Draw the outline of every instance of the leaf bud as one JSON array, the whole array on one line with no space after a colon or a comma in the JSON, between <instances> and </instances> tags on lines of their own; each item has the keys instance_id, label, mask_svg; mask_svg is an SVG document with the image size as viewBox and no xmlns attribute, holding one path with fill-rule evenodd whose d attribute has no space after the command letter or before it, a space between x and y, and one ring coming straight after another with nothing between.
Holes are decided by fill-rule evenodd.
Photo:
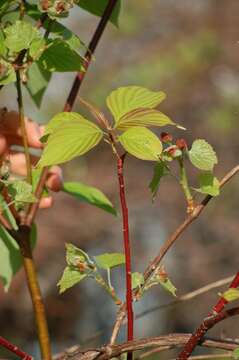
<instances>
[{"instance_id":1,"label":"leaf bud","mask_svg":"<svg viewBox=\"0 0 239 360\"><path fill-rule=\"evenodd\" d=\"M186 139L181 138L176 140L176 146L179 148L177 149L183 150L187 149L187 144L185 140Z\"/></svg>"},{"instance_id":2,"label":"leaf bud","mask_svg":"<svg viewBox=\"0 0 239 360\"><path fill-rule=\"evenodd\" d=\"M173 139L172 135L166 132L162 132L160 136L162 141L162 142L167 143L171 143Z\"/></svg>"}]
</instances>

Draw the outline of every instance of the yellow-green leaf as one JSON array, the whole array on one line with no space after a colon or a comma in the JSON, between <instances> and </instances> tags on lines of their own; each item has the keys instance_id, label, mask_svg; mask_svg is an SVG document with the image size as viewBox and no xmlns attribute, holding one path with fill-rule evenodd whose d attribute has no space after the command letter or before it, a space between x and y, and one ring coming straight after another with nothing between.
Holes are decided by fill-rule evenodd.
<instances>
[{"instance_id":1,"label":"yellow-green leaf","mask_svg":"<svg viewBox=\"0 0 239 360\"><path fill-rule=\"evenodd\" d=\"M81 272L73 267L69 266L67 266L64 270L63 274L60 280L57 285L60 289L59 292L62 293L68 289L72 287L78 283L82 280L87 276L86 274Z\"/></svg>"},{"instance_id":2,"label":"yellow-green leaf","mask_svg":"<svg viewBox=\"0 0 239 360\"><path fill-rule=\"evenodd\" d=\"M141 109L145 108L152 109L161 103L166 97L165 93L161 91L157 92L151 91L145 88L137 86L130 86L126 87L121 87L113 91L107 98L106 102L109 109L114 117L116 127L122 116L136 109Z\"/></svg>"},{"instance_id":3,"label":"yellow-green leaf","mask_svg":"<svg viewBox=\"0 0 239 360\"><path fill-rule=\"evenodd\" d=\"M234 301L239 299L239 289L231 288L229 289L223 293L219 295L229 302Z\"/></svg>"},{"instance_id":4,"label":"yellow-green leaf","mask_svg":"<svg viewBox=\"0 0 239 360\"><path fill-rule=\"evenodd\" d=\"M162 152L162 144L158 137L151 131L144 127L133 127L125 131L120 137L119 135L119 140L122 145L127 152L136 157L143 160L158 161L160 156Z\"/></svg>"},{"instance_id":5,"label":"yellow-green leaf","mask_svg":"<svg viewBox=\"0 0 239 360\"><path fill-rule=\"evenodd\" d=\"M100 128L91 122L85 119L80 115L75 116L69 113L65 113L64 120L59 122L57 126L52 126L51 129L52 133L48 136L47 142L42 155L38 164L38 167L48 166L63 163L72 159L76 157L84 154L97 145L100 141L102 139L103 133ZM55 116L55 121L57 124L56 117Z\"/></svg>"},{"instance_id":6,"label":"yellow-green leaf","mask_svg":"<svg viewBox=\"0 0 239 360\"><path fill-rule=\"evenodd\" d=\"M214 165L218 162L216 154L211 145L206 142L206 141L202 139L198 139L193 142L192 147L189 152L189 158L192 164L199 169L209 171L213 169Z\"/></svg>"},{"instance_id":7,"label":"yellow-green leaf","mask_svg":"<svg viewBox=\"0 0 239 360\"><path fill-rule=\"evenodd\" d=\"M132 111L127 113L127 114L120 118L115 127L120 130L124 131L131 127L138 126L155 126L160 127L168 125L176 125L169 117L162 113L154 109L142 109L138 108L138 109Z\"/></svg>"},{"instance_id":8,"label":"yellow-green leaf","mask_svg":"<svg viewBox=\"0 0 239 360\"><path fill-rule=\"evenodd\" d=\"M94 257L94 258L98 267L99 267L106 270L123 264L125 263L125 255L122 253L107 253L97 256Z\"/></svg>"}]
</instances>

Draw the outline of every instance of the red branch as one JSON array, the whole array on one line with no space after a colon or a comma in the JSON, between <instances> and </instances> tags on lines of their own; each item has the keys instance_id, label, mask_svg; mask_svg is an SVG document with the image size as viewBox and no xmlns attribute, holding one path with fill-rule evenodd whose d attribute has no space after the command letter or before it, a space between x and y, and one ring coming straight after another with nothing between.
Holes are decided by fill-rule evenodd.
<instances>
[{"instance_id":1,"label":"red branch","mask_svg":"<svg viewBox=\"0 0 239 360\"><path fill-rule=\"evenodd\" d=\"M217 314L223 310L225 306L228 302L225 298L222 297L213 308L212 314L217 313ZM229 289L236 288L239 286L239 271L235 276L232 282L229 287Z\"/></svg>"},{"instance_id":2,"label":"red branch","mask_svg":"<svg viewBox=\"0 0 239 360\"><path fill-rule=\"evenodd\" d=\"M118 159L118 174L119 188L121 205L123 220L123 228L124 246L126 266L126 293L127 315L128 324L127 329L127 340L129 341L133 340L134 322L133 308L132 304L133 300L132 284L131 261L131 257L130 244L129 233L128 210L126 201L125 190L123 170L123 167L125 155ZM132 353L128 353L128 360L132 358Z\"/></svg>"},{"instance_id":3,"label":"red branch","mask_svg":"<svg viewBox=\"0 0 239 360\"><path fill-rule=\"evenodd\" d=\"M221 297L217 303L209 314L203 321L185 345L183 349L180 353L177 358L177 360L187 360L188 358L192 353L196 346L197 346L211 326L207 325L210 324L210 320L213 318L220 319L223 315L223 310L228 301L222 297ZM232 282L229 287L229 289L232 288L237 288L239 285L239 271L235 276ZM230 313L231 310L227 311Z\"/></svg>"},{"instance_id":4,"label":"red branch","mask_svg":"<svg viewBox=\"0 0 239 360\"><path fill-rule=\"evenodd\" d=\"M5 348L14 353L22 359L25 360L33 360L33 357L24 352L16 346L11 343L7 340L0 336L0 345Z\"/></svg>"}]
</instances>

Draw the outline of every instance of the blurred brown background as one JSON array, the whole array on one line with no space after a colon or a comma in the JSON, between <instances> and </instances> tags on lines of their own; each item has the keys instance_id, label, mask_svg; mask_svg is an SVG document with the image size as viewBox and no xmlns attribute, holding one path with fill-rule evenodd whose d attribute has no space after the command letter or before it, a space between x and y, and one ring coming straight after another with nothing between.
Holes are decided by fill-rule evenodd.
<instances>
[{"instance_id":1,"label":"blurred brown background","mask_svg":"<svg viewBox=\"0 0 239 360\"><path fill-rule=\"evenodd\" d=\"M167 99L159 108L177 122L186 127L187 131L174 130L174 137L185 137L190 145L194 138L205 138L214 146L220 160L215 172L220 179L232 167L238 163L239 145L238 136L239 94L239 2L235 0L135 0L123 1L119 30L109 25L100 44L81 90L81 96L105 110L105 98L115 87L127 85L138 85L167 92ZM108 340L116 311L111 299L89 279L60 296L56 286L65 265L65 242L71 242L81 247L92 256L108 251L122 251L120 216L116 218L66 195L57 194L53 209L40 212L37 220L39 239L35 254L41 283L46 302L51 333L55 352L77 343L93 346ZM164 261L166 268L180 295L216 280L234 274L238 269L238 205L239 197L238 178L234 178L225 188L219 198L213 200L203 214L179 240ZM152 176L153 164L128 157L125 169L130 220L131 237L135 271L143 271L149 261L153 258L168 235L172 232L185 216L185 201L180 188L173 178L166 178L162 182L157 200L152 204L148 186ZM30 303L22 271L16 278L10 292L6 294L0 288L0 320L1 334L29 349L33 353L38 354ZM140 337L181 331L191 332L218 298L217 289L194 300L165 310L155 312L136 321L136 336ZM65 180L80 181L102 189L119 209L117 189L116 164L107 145L103 144L86 156L73 161L63 167ZM36 109L25 92L26 112L36 121L45 122L61 110L75 74L55 74L47 92L40 110ZM87 43L99 20L76 8L65 23ZM171 301L171 297L158 287L151 290L135 308L136 314L152 306ZM211 333L231 337L238 336L238 320L235 318L221 324ZM13 86L1 91L1 104L16 109ZM119 290L120 297L124 297L124 280L122 272L115 271L114 282ZM91 341L89 339L99 331L100 335ZM82 108L77 104L74 110L82 112ZM191 172L193 186L196 172Z\"/></svg>"}]
</instances>

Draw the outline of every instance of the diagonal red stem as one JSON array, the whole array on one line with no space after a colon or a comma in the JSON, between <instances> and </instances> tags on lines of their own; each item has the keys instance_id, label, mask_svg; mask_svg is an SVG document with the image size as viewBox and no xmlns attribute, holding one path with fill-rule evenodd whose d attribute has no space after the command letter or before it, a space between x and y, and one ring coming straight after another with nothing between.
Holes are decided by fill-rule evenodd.
<instances>
[{"instance_id":1,"label":"diagonal red stem","mask_svg":"<svg viewBox=\"0 0 239 360\"><path fill-rule=\"evenodd\" d=\"M228 302L227 300L222 297L221 297L210 313L208 315L203 321L194 333L189 339L180 353L177 358L177 360L187 360L192 353L195 348L209 329L207 326L208 321L213 317L220 317L225 306ZM229 287L229 289L232 288L237 288L239 285L239 271L235 276L232 282Z\"/></svg>"},{"instance_id":2,"label":"diagonal red stem","mask_svg":"<svg viewBox=\"0 0 239 360\"><path fill-rule=\"evenodd\" d=\"M118 168L118 175L120 198L122 211L123 221L123 231L124 243L126 275L126 294L127 316L127 340L129 341L133 340L134 325L134 321L133 306L132 307L133 299L132 283L131 260L131 255L129 234L129 230L128 211L125 193L125 189L123 169L124 160L125 154L120 158L118 158L117 166ZM128 353L127 359L129 360L132 359L132 353Z\"/></svg>"},{"instance_id":3,"label":"diagonal red stem","mask_svg":"<svg viewBox=\"0 0 239 360\"><path fill-rule=\"evenodd\" d=\"M13 353L14 353L19 357L24 360L33 360L33 357L32 357L7 340L0 336L0 346L4 347L5 348Z\"/></svg>"}]
</instances>

